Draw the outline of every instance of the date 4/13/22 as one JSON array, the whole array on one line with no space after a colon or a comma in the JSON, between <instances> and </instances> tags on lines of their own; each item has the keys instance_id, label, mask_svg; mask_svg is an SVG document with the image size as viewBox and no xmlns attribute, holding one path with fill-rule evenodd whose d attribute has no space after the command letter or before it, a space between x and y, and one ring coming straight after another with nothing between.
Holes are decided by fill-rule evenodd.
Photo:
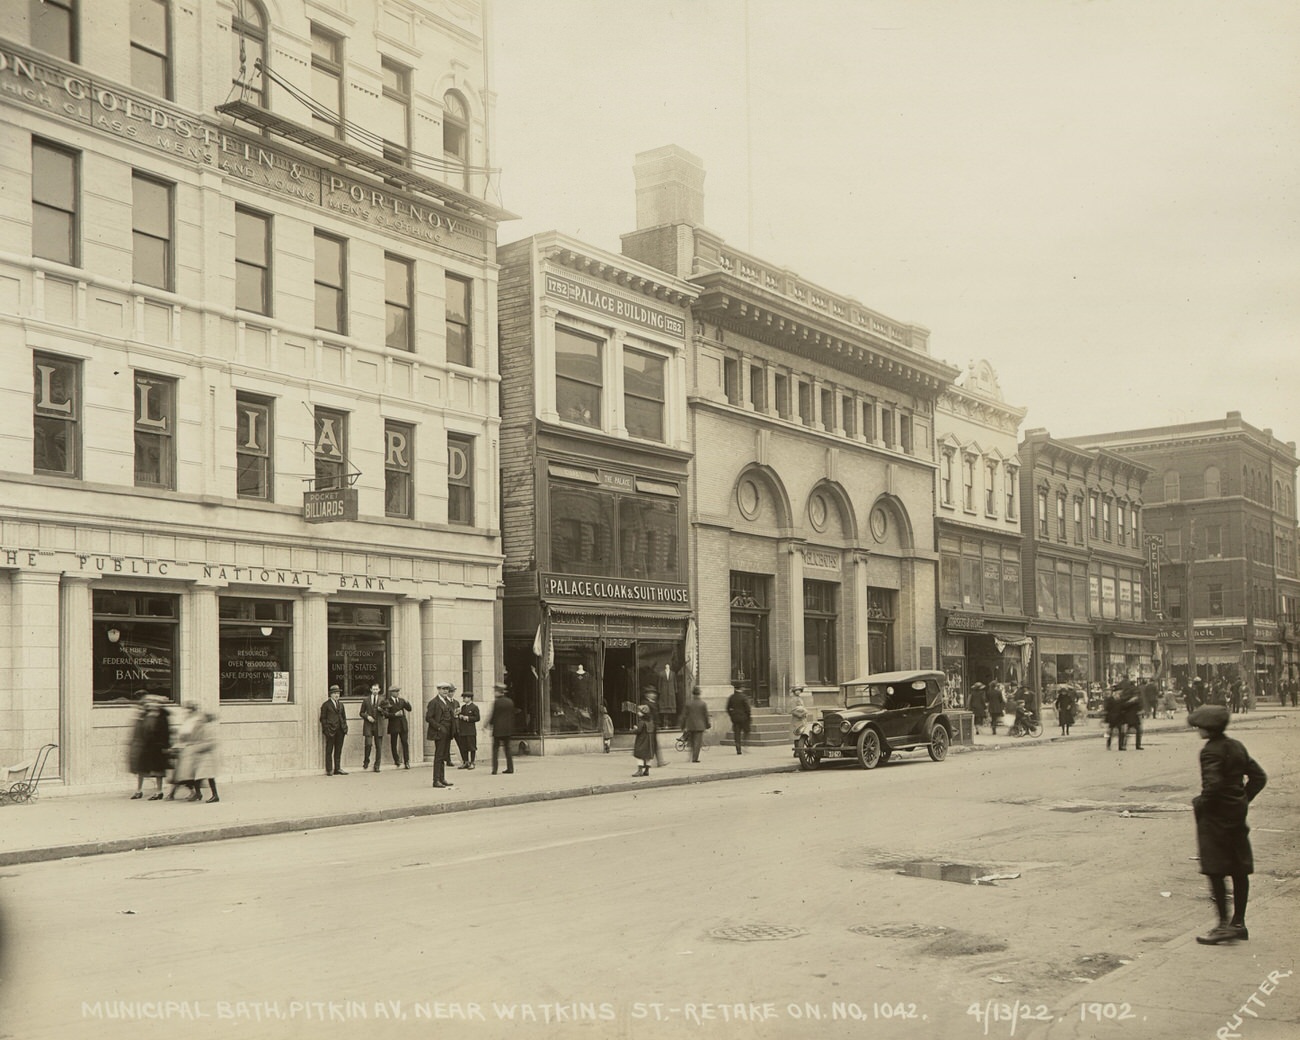
<instances>
[{"instance_id":1,"label":"date 4/13/22","mask_svg":"<svg viewBox=\"0 0 1300 1040\"><path fill-rule=\"evenodd\" d=\"M1023 1022L1051 1021L1056 1017L1046 1005L1023 1002L990 1001L975 1003L967 1007L967 1014L983 1027L983 1035L1006 1035L1013 1038L1018 1025ZM1097 1022L1134 1020L1138 1018L1128 1003L1085 1002L1078 1005L1079 1021L1084 1022Z\"/></svg>"}]
</instances>

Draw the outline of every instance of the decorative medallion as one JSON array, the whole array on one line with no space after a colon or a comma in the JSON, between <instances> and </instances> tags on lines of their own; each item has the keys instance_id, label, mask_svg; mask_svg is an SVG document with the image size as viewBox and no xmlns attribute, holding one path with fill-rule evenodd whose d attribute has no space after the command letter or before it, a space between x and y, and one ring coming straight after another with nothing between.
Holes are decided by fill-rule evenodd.
<instances>
[{"instance_id":1,"label":"decorative medallion","mask_svg":"<svg viewBox=\"0 0 1300 1040\"><path fill-rule=\"evenodd\" d=\"M760 510L761 500L761 495L758 485L751 479L743 479L737 487L737 503L742 516L751 521L757 518Z\"/></svg>"},{"instance_id":2,"label":"decorative medallion","mask_svg":"<svg viewBox=\"0 0 1300 1040\"><path fill-rule=\"evenodd\" d=\"M882 507L878 506L871 511L869 522L872 535L877 542L884 542L888 532L888 515Z\"/></svg>"},{"instance_id":3,"label":"decorative medallion","mask_svg":"<svg viewBox=\"0 0 1300 1040\"><path fill-rule=\"evenodd\" d=\"M809 519L812 526L817 532L822 532L826 529L829 510L825 496L819 493L812 496L809 503Z\"/></svg>"}]
</instances>

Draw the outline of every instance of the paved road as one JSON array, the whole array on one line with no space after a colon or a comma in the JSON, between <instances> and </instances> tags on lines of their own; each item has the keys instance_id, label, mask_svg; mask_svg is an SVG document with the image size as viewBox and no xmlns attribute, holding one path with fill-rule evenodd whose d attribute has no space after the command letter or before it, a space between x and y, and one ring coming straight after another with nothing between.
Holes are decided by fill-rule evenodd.
<instances>
[{"instance_id":1,"label":"paved road","mask_svg":"<svg viewBox=\"0 0 1300 1040\"><path fill-rule=\"evenodd\" d=\"M158 850L7 868L0 882L16 955L4 994L0 1033L24 1040L133 1037L414 1037L447 1030L464 1037L784 1038L810 1036L980 1037L1037 1035L1208 1038L1252 992L1242 979L1286 966L1270 938L1294 904L1300 795L1280 766L1294 739L1294 719L1242 724L1238 733L1275 776L1256 809L1255 942L1229 950L1188 946L1189 937L1210 922L1203 881L1196 872L1188 802L1196 781L1194 733L1161 733L1144 753L1108 754L1094 741L956 756L941 765L915 755L872 772L838 768ZM1241 1035L1262 1040L1293 1034L1300 1015L1300 984L1270 994L1271 1012ZM969 866L976 875L1019 875L979 886L936 881L940 860ZM1047 1015L1051 1022L988 1020L1000 1004ZM1183 1009L1165 996L1171 978L1197 978ZM1107 987L1095 1022L1083 1021L1092 987ZM1104 1020L1124 1002L1135 1006L1132 1020Z\"/></svg>"}]
</instances>

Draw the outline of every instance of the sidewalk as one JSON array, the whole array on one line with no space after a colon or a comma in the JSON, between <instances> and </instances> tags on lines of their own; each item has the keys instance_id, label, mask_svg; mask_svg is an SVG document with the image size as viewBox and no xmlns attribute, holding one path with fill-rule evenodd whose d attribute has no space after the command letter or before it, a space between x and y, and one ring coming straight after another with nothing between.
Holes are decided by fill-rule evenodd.
<instances>
[{"instance_id":1,"label":"sidewalk","mask_svg":"<svg viewBox=\"0 0 1300 1040\"><path fill-rule=\"evenodd\" d=\"M123 775L121 793L82 795L47 792L30 805L0 805L0 866L346 825L792 771L798 768L789 745L749 748L739 757L729 745L708 745L697 765L670 746L665 753L668 765L641 779L633 776L637 764L626 750L603 754L516 756L514 775L491 775L489 760L472 771L448 769L448 779L456 786L445 790L431 789L432 765L413 765L409 771L385 766L379 774L355 769L342 778L314 774L287 778L240 780L218 779L222 801L214 804L175 801L130 800L135 778ZM1054 737L1050 728L1039 738L1018 738L984 733L975 737L974 747L953 747L953 754L1013 749L1064 740L1101 740L1105 731L1095 719L1076 724L1069 738ZM1186 731L1185 717L1146 721L1148 732Z\"/></svg>"}]
</instances>

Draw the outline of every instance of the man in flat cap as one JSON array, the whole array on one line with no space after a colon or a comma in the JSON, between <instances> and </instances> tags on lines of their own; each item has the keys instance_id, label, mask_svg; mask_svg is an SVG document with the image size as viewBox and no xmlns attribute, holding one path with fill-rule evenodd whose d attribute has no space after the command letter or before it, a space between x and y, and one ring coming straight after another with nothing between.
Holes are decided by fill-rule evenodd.
<instances>
[{"instance_id":1,"label":"man in flat cap","mask_svg":"<svg viewBox=\"0 0 1300 1040\"><path fill-rule=\"evenodd\" d=\"M387 719L390 744L394 766L402 765L405 769L410 769L409 734L407 714L413 707L408 700L400 696L400 686L390 685L380 707Z\"/></svg>"},{"instance_id":2,"label":"man in flat cap","mask_svg":"<svg viewBox=\"0 0 1300 1040\"><path fill-rule=\"evenodd\" d=\"M1207 935L1197 937L1198 944L1215 945L1249 939L1245 916L1249 892L1249 876L1253 871L1253 853L1248 837L1247 806L1266 785L1267 776L1241 743L1224 735L1230 716L1226 706L1206 704L1199 707L1189 714L1188 723L1197 728L1204 742L1200 754L1202 791L1193 801L1201 873L1207 875L1219 922ZM1227 876L1233 877L1233 913L1228 915L1226 881Z\"/></svg>"},{"instance_id":3,"label":"man in flat cap","mask_svg":"<svg viewBox=\"0 0 1300 1040\"><path fill-rule=\"evenodd\" d=\"M432 787L437 788L448 788L454 785L446 781L445 768L449 755L449 746L454 729L456 708L451 699L452 684L445 682L437 683L435 696L430 700L426 708L426 737L435 744Z\"/></svg>"},{"instance_id":4,"label":"man in flat cap","mask_svg":"<svg viewBox=\"0 0 1300 1040\"><path fill-rule=\"evenodd\" d=\"M345 708L341 701L341 688L337 685L330 685L327 698L320 708L320 723L325 745L325 775L347 775L341 768L341 757L345 736L348 730Z\"/></svg>"}]
</instances>

